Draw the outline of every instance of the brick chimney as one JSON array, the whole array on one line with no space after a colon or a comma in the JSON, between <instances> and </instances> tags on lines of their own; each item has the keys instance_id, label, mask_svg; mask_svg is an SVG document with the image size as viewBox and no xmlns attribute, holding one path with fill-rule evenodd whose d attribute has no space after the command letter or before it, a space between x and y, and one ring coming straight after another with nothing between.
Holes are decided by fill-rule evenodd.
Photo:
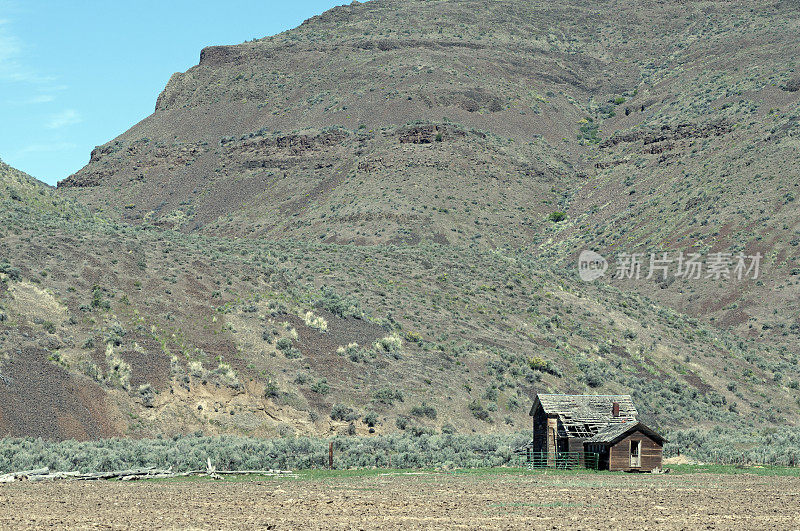
<instances>
[{"instance_id":1,"label":"brick chimney","mask_svg":"<svg viewBox=\"0 0 800 531\"><path fill-rule=\"evenodd\" d=\"M620 411L620 406L618 402L613 402L612 407L612 416L615 418L619 417Z\"/></svg>"}]
</instances>

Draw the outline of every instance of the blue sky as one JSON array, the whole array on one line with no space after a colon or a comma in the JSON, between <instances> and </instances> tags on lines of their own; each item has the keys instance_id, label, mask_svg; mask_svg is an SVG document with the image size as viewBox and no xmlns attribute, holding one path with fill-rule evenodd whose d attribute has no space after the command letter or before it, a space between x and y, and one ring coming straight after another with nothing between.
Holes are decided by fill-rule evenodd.
<instances>
[{"instance_id":1,"label":"blue sky","mask_svg":"<svg viewBox=\"0 0 800 531\"><path fill-rule=\"evenodd\" d=\"M156 98L174 72L183 71L197 64L201 48L208 45L233 44L278 33L297 26L304 20L346 1L318 0L273 1L207 0L0 0L0 159L50 184L54 184L88 163L90 151L96 146L107 142L153 112Z\"/></svg>"}]
</instances>

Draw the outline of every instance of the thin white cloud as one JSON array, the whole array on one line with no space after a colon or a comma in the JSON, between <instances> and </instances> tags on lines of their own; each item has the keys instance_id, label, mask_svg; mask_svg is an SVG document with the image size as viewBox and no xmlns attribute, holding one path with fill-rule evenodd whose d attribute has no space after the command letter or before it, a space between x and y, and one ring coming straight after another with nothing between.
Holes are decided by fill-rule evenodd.
<instances>
[{"instance_id":1,"label":"thin white cloud","mask_svg":"<svg viewBox=\"0 0 800 531\"><path fill-rule=\"evenodd\" d=\"M76 111L72 109L67 109L52 116L45 127L49 129L58 129L76 124L82 121L81 115Z\"/></svg>"},{"instance_id":2,"label":"thin white cloud","mask_svg":"<svg viewBox=\"0 0 800 531\"><path fill-rule=\"evenodd\" d=\"M44 153L48 153L64 151L75 149L78 145L68 142L58 142L54 143L31 144L22 148L13 154L16 158L22 158L29 155Z\"/></svg>"},{"instance_id":3,"label":"thin white cloud","mask_svg":"<svg viewBox=\"0 0 800 531\"><path fill-rule=\"evenodd\" d=\"M55 95L45 93L40 94L28 97L6 100L4 103L10 106L17 106L40 105L54 102L56 99Z\"/></svg>"},{"instance_id":4,"label":"thin white cloud","mask_svg":"<svg viewBox=\"0 0 800 531\"><path fill-rule=\"evenodd\" d=\"M18 60L22 48L18 39L9 32L8 27L9 21L4 19L0 21L0 77L8 81L16 81L25 76Z\"/></svg>"},{"instance_id":5,"label":"thin white cloud","mask_svg":"<svg viewBox=\"0 0 800 531\"><path fill-rule=\"evenodd\" d=\"M54 96L50 94L41 94L36 96L35 96L25 100L25 103L30 104L40 104L47 103L51 102L55 100Z\"/></svg>"},{"instance_id":6,"label":"thin white cloud","mask_svg":"<svg viewBox=\"0 0 800 531\"><path fill-rule=\"evenodd\" d=\"M10 30L10 21L7 19L0 19L0 81L13 82L25 82L37 84L49 84L55 81L55 77L42 75L27 68L19 61L23 51L23 44Z\"/></svg>"}]
</instances>

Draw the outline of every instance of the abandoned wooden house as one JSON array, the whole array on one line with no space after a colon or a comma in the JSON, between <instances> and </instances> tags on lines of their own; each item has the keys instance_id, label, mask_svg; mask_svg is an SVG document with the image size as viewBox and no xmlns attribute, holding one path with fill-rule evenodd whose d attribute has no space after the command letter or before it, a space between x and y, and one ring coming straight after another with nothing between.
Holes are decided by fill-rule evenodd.
<instances>
[{"instance_id":1,"label":"abandoned wooden house","mask_svg":"<svg viewBox=\"0 0 800 531\"><path fill-rule=\"evenodd\" d=\"M650 471L661 468L664 438L640 422L630 422L621 424L611 424L601 430L591 438L583 442L586 452L598 456L597 460L599 469L615 471Z\"/></svg>"},{"instance_id":2,"label":"abandoned wooden house","mask_svg":"<svg viewBox=\"0 0 800 531\"><path fill-rule=\"evenodd\" d=\"M536 394L530 413L533 418L533 438L526 448L529 461L546 466L587 466L617 470L637 470L648 471L661 467L661 450L664 440L652 430L637 421L638 413L629 395L584 395ZM623 446L628 449L628 466L622 467ZM646 447L646 457L642 452ZM639 459L634 458L633 451Z\"/></svg>"}]
</instances>

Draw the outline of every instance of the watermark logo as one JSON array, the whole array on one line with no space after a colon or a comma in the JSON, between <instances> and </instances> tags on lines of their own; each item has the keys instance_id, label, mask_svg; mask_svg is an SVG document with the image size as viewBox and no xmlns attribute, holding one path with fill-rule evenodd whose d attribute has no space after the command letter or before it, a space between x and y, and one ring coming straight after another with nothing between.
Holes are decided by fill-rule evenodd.
<instances>
[{"instance_id":1,"label":"watermark logo","mask_svg":"<svg viewBox=\"0 0 800 531\"><path fill-rule=\"evenodd\" d=\"M619 253L612 279L647 279L666 280L671 277L678 279L739 280L758 279L760 275L762 254L749 255L718 252L704 256L699 253L666 252L662 253ZM580 279L589 282L604 276L610 265L602 255L590 250L585 250L580 253L578 266Z\"/></svg>"},{"instance_id":2,"label":"watermark logo","mask_svg":"<svg viewBox=\"0 0 800 531\"><path fill-rule=\"evenodd\" d=\"M585 250L580 253L578 261L579 273L580 278L584 281L589 282L596 280L605 275L609 265L607 261L602 255L590 250Z\"/></svg>"}]
</instances>

